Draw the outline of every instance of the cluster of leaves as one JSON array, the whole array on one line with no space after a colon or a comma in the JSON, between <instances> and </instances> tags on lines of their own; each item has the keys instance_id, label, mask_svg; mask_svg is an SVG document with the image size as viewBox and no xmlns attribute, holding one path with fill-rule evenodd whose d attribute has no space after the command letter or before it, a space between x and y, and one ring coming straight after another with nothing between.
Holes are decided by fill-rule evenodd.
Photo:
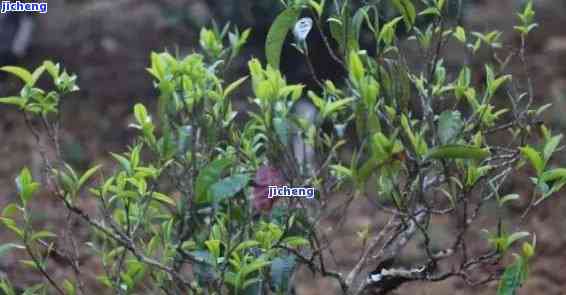
<instances>
[{"instance_id":1,"label":"cluster of leaves","mask_svg":"<svg viewBox=\"0 0 566 295\"><path fill-rule=\"evenodd\" d=\"M119 294L132 294L143 287L155 292L184 292L189 289L196 294L208 294L212 290L232 294L255 294L265 283L278 292L286 293L289 278L296 261L288 252L303 246L309 241L291 233L297 229L293 218L282 218L270 221L256 220L247 199L251 174L263 161L258 151L261 145L254 133L261 125L251 125L240 131L235 124L236 115L229 97L245 81L245 77L227 85L221 78L224 70L246 42L250 30L229 32L226 26L223 31L202 29L200 42L205 55L195 54L179 59L167 53L152 53L149 71L159 92L158 125L142 103L134 106L134 122L129 126L140 132L126 153L111 153L117 165L107 176L101 176L101 166L96 166L80 174L59 158L51 159L44 154L44 164L49 168L45 176L56 186L52 193L63 202L73 217L69 222L78 218L92 229L92 236L87 244L100 258L105 271L97 277L102 286ZM72 236L72 232L55 233L35 230L31 223L33 195L41 186L33 180L27 168L16 178L21 202L9 204L2 212L2 223L16 234L18 242L4 245L2 252L17 249L26 250L32 260L21 260L23 264L41 272L54 290L61 294L85 294L81 271L59 283L59 278L52 278L48 268L49 258L56 254L78 266L77 243L66 245L55 243L57 235ZM25 84L20 96L2 98L0 102L18 106L28 120L40 119L50 136L56 134L59 127L59 98L79 89L75 84L76 77L60 71L60 66L47 61L31 73L22 68L6 67L1 69L16 75ZM99 218L91 217L80 208L79 195L88 194L99 201ZM34 86L46 70L54 80L55 89L48 92ZM273 93L265 93L265 84L254 74L254 83L260 84L258 99L265 99L264 106L268 106ZM29 289L29 294L45 294L50 292L47 283ZM301 87L287 87L283 86L282 95L293 93L295 99L300 95ZM84 187L95 175L99 176L98 184L85 191ZM183 265L193 265L192 275L180 275ZM6 295L14 292L7 281L2 285ZM273 72L266 79L273 83L285 83L279 74L279 80L271 80ZM41 132L40 127L29 124L35 134ZM252 60L250 67L262 67Z\"/></svg>"},{"instance_id":2,"label":"cluster of leaves","mask_svg":"<svg viewBox=\"0 0 566 295\"><path fill-rule=\"evenodd\" d=\"M93 231L86 245L99 256L105 272L97 277L102 286L118 294L133 294L145 289L154 294L285 294L292 291L292 276L298 264L306 265L311 271L336 279L345 294L361 294L371 288L390 290L396 287L365 283L363 270L378 262L393 259L418 231L425 239L423 252L427 271L394 280L400 284L408 280L437 281L455 276L467 279L476 266L502 262L516 242L532 234L521 231L502 211L509 202L522 197L517 194L500 195L501 187L517 168L529 162L535 170L533 195L524 215L566 184L566 170L548 165L553 154L558 150L561 138L537 122L537 116L548 107L532 108L534 93L529 79L526 92L506 69L515 52L502 62L495 53L503 48L500 32L468 32L459 20L454 24L446 17L448 8L445 0L406 0L374 1L357 7L346 1L305 1L281 1L285 9L274 21L266 39L267 66L257 59L249 60L252 110L239 123L230 96L248 80L248 76L226 84L223 75L246 42L251 31L230 31L229 27L200 30L201 52L179 57L166 53L152 53L148 71L159 94L156 121L142 103L134 106L135 121L130 126L139 131L128 152L111 154L117 166L104 175L99 165L80 173L62 161L59 149L60 100L78 89L75 78L49 60L32 72L18 67L1 67L25 83L19 96L0 98L0 103L18 106L28 121L41 120L41 125L28 124L35 136L45 130L56 153L55 159L42 152L50 192L64 204L69 214L69 225L78 219ZM33 194L41 187L24 168L17 179L20 200L5 207L0 221L17 235L18 241L3 246L1 251L24 249L30 258L21 262L41 273L47 281L28 289L28 294L45 294L54 290L60 294L85 294L78 244L69 227L60 233L34 229L31 221ZM355 267L345 276L328 268L328 238L316 225L339 210L343 215L356 197L362 196L391 219L375 237L369 230L359 231L365 249ZM279 69L281 51L286 38L304 11L309 11L331 56L348 73L341 81L320 81L309 60L308 41L297 45L320 88L305 90L301 84L289 84ZM252 173L262 169L283 177L291 185L316 187L320 194L315 201L290 199L268 212L258 212L248 196L252 190ZM504 272L485 273L486 279L471 284L500 279L498 295L515 294L528 275L528 264L536 249L534 237ZM445 215L456 221L458 232L442 252L462 258L444 274L435 267L446 257L434 253L430 235L435 215ZM483 49L495 56L480 71L485 73L485 81L472 80L473 64L463 64L454 74L441 57L446 43L461 47L471 58ZM468 244L474 223L491 201L497 206L495 231L488 231L489 253L472 253ZM74 276L61 280L52 276L48 263L55 254L73 266ZM535 25L533 5L529 2L519 17L521 24L515 28L524 42ZM329 206L328 191L345 187L352 188L346 201L337 209ZM298 117L292 108L308 96L317 112L316 118ZM99 205L96 217L80 209L80 195L95 197ZM294 145L299 140L315 150L315 159L298 158ZM414 62L401 49L402 41L414 47L424 58ZM35 86L46 71L53 80L54 90L46 91ZM535 130L542 130L542 147L527 145ZM505 94L513 108L501 110L494 101ZM505 146L489 135L508 132L511 138ZM359 38L369 35L376 50L364 50ZM334 124L334 133L322 133L325 121ZM15 293L6 280L0 286L8 294ZM353 147L353 155L343 158L339 152ZM100 180L88 189L84 187L97 175ZM391 6L398 12L394 16L383 13ZM523 41L519 61L526 63ZM416 25L421 18L433 19L424 25ZM367 190L378 191L379 198L370 197ZM67 243L55 243L55 237L64 237ZM355 132L345 134L348 126Z\"/></svg>"}]
</instances>

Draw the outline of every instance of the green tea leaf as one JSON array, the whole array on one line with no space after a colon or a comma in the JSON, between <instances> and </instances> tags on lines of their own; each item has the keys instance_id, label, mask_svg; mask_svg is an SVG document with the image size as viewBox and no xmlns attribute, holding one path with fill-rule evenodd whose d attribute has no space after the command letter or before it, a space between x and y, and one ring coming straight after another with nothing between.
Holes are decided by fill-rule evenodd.
<instances>
[{"instance_id":1,"label":"green tea leaf","mask_svg":"<svg viewBox=\"0 0 566 295\"><path fill-rule=\"evenodd\" d=\"M31 84L32 80L33 82L33 77L31 73L27 70L23 68L14 66L3 66L5 67L0 67L0 70L6 72L10 73L16 76L21 79L21 80L27 84Z\"/></svg>"},{"instance_id":2,"label":"green tea leaf","mask_svg":"<svg viewBox=\"0 0 566 295\"><path fill-rule=\"evenodd\" d=\"M17 189L18 187L18 192L22 201L24 205L30 200L34 192L39 189L39 183L34 182L29 169L24 168L16 179Z\"/></svg>"},{"instance_id":3,"label":"green tea leaf","mask_svg":"<svg viewBox=\"0 0 566 295\"><path fill-rule=\"evenodd\" d=\"M542 181L546 182L550 182L555 181L559 179L566 179L566 168L557 168L555 169L549 170L544 172L540 178Z\"/></svg>"},{"instance_id":4,"label":"green tea leaf","mask_svg":"<svg viewBox=\"0 0 566 295\"><path fill-rule=\"evenodd\" d=\"M258 241L252 240L247 240L245 241L240 243L234 250L235 253L237 253L243 250L258 246L260 244Z\"/></svg>"},{"instance_id":5,"label":"green tea leaf","mask_svg":"<svg viewBox=\"0 0 566 295\"><path fill-rule=\"evenodd\" d=\"M147 122L148 118L148 114L147 110L143 104L139 103L137 103L134 107L134 114L137 121L140 125L141 126L142 126Z\"/></svg>"},{"instance_id":6,"label":"green tea leaf","mask_svg":"<svg viewBox=\"0 0 566 295\"><path fill-rule=\"evenodd\" d=\"M35 233L31 236L30 241L34 241L39 239L52 238L56 238L57 236L57 235L51 232L47 231L40 231Z\"/></svg>"},{"instance_id":7,"label":"green tea leaf","mask_svg":"<svg viewBox=\"0 0 566 295\"><path fill-rule=\"evenodd\" d=\"M543 173L544 169L545 163L541 156L539 152L536 151L536 150L529 146L525 146L525 147L520 148L521 152L522 155L529 160L531 164L535 169L537 173L539 176Z\"/></svg>"},{"instance_id":8,"label":"green tea leaf","mask_svg":"<svg viewBox=\"0 0 566 295\"><path fill-rule=\"evenodd\" d=\"M176 206L176 200L162 193L156 192L155 191L152 195L153 199L172 206Z\"/></svg>"},{"instance_id":9,"label":"green tea leaf","mask_svg":"<svg viewBox=\"0 0 566 295\"><path fill-rule=\"evenodd\" d=\"M270 265L271 261L266 261L262 259L258 259L244 266L243 266L240 273L243 278L246 278L249 274L253 272L261 269L266 266Z\"/></svg>"},{"instance_id":10,"label":"green tea leaf","mask_svg":"<svg viewBox=\"0 0 566 295\"><path fill-rule=\"evenodd\" d=\"M223 94L225 98L226 97L228 96L243 83L248 79L248 75L237 80L232 83L225 89Z\"/></svg>"},{"instance_id":11,"label":"green tea leaf","mask_svg":"<svg viewBox=\"0 0 566 295\"><path fill-rule=\"evenodd\" d=\"M236 195L240 191L245 188L249 181L250 176L246 174L237 174L224 178L217 182L210 188L212 196L214 202L219 202L226 199L230 198Z\"/></svg>"},{"instance_id":12,"label":"green tea leaf","mask_svg":"<svg viewBox=\"0 0 566 295\"><path fill-rule=\"evenodd\" d=\"M412 0L391 0L394 6L395 6L402 16L404 21L407 28L408 29L412 27L416 20L416 10L414 6L411 1Z\"/></svg>"},{"instance_id":13,"label":"green tea leaf","mask_svg":"<svg viewBox=\"0 0 566 295\"><path fill-rule=\"evenodd\" d=\"M269 65L276 69L279 69L281 53L285 39L289 31L294 25L300 15L301 9L294 7L290 7L285 10L277 16L268 33L266 41L265 49L267 60Z\"/></svg>"},{"instance_id":14,"label":"green tea leaf","mask_svg":"<svg viewBox=\"0 0 566 295\"><path fill-rule=\"evenodd\" d=\"M26 100L20 97L14 96L10 96L12 97L4 97L0 98L0 103L2 104L6 104L15 105L21 108L25 105L26 101Z\"/></svg>"},{"instance_id":15,"label":"green tea leaf","mask_svg":"<svg viewBox=\"0 0 566 295\"><path fill-rule=\"evenodd\" d=\"M529 232L515 232L507 237L505 241L504 250L508 249L517 241L521 239L523 239L531 235L530 234Z\"/></svg>"},{"instance_id":16,"label":"green tea leaf","mask_svg":"<svg viewBox=\"0 0 566 295\"><path fill-rule=\"evenodd\" d=\"M545 144L543 150L543 160L548 161L551 157L557 148L561 141L563 136L561 135L562 134L551 137Z\"/></svg>"},{"instance_id":17,"label":"green tea leaf","mask_svg":"<svg viewBox=\"0 0 566 295\"><path fill-rule=\"evenodd\" d=\"M203 169L202 169L197 177L195 186L196 200L197 203L204 203L210 201L209 196L209 192L212 185L216 183L219 179L224 169L228 168L232 163L232 158L220 158L215 160Z\"/></svg>"},{"instance_id":18,"label":"green tea leaf","mask_svg":"<svg viewBox=\"0 0 566 295\"><path fill-rule=\"evenodd\" d=\"M349 64L350 80L357 85L361 82L365 75L365 69L363 64L357 52L355 51L351 51L349 55L349 59L348 60Z\"/></svg>"},{"instance_id":19,"label":"green tea leaf","mask_svg":"<svg viewBox=\"0 0 566 295\"><path fill-rule=\"evenodd\" d=\"M470 159L481 160L485 158L490 155L490 152L485 149L477 147L465 145L457 145L445 145L438 148L434 149L428 154L428 158L437 159Z\"/></svg>"},{"instance_id":20,"label":"green tea leaf","mask_svg":"<svg viewBox=\"0 0 566 295\"><path fill-rule=\"evenodd\" d=\"M450 143L458 136L464 126L464 123L462 119L460 111L445 111L440 115L439 122L439 136L440 140L443 145Z\"/></svg>"},{"instance_id":21,"label":"green tea leaf","mask_svg":"<svg viewBox=\"0 0 566 295\"><path fill-rule=\"evenodd\" d=\"M465 44L467 39L466 36L466 32L463 27L459 26L457 27L456 27L455 31L453 34L456 39L462 43Z\"/></svg>"},{"instance_id":22,"label":"green tea leaf","mask_svg":"<svg viewBox=\"0 0 566 295\"><path fill-rule=\"evenodd\" d=\"M347 98L343 99L326 104L325 107L322 112L321 117L325 118L330 115L345 108L350 103L356 99L353 98Z\"/></svg>"},{"instance_id":23,"label":"green tea leaf","mask_svg":"<svg viewBox=\"0 0 566 295\"><path fill-rule=\"evenodd\" d=\"M517 257L516 262L511 265L512 266L507 267L500 281L497 292L497 295L516 295L518 290L526 279L527 275L527 264L525 260L521 257Z\"/></svg>"},{"instance_id":24,"label":"green tea leaf","mask_svg":"<svg viewBox=\"0 0 566 295\"><path fill-rule=\"evenodd\" d=\"M70 280L65 279L63 282L62 287L64 288L68 295L74 295L76 294L76 290L74 284L69 281Z\"/></svg>"},{"instance_id":25,"label":"green tea leaf","mask_svg":"<svg viewBox=\"0 0 566 295\"><path fill-rule=\"evenodd\" d=\"M80 178L78 184L78 188L81 188L102 166L103 165L96 165L85 172Z\"/></svg>"},{"instance_id":26,"label":"green tea leaf","mask_svg":"<svg viewBox=\"0 0 566 295\"><path fill-rule=\"evenodd\" d=\"M519 194L510 194L505 196L499 200L499 205L502 206L506 203L510 201L517 200L521 199Z\"/></svg>"},{"instance_id":27,"label":"green tea leaf","mask_svg":"<svg viewBox=\"0 0 566 295\"><path fill-rule=\"evenodd\" d=\"M0 245L0 257L2 257L8 253L9 252L16 249L24 250L25 248L25 246L13 243L8 243Z\"/></svg>"},{"instance_id":28,"label":"green tea leaf","mask_svg":"<svg viewBox=\"0 0 566 295\"><path fill-rule=\"evenodd\" d=\"M355 14L349 27L350 29L348 33L348 51L355 51L359 50L359 39L363 21L367 13L370 8L369 6L365 6L357 10Z\"/></svg>"},{"instance_id":29,"label":"green tea leaf","mask_svg":"<svg viewBox=\"0 0 566 295\"><path fill-rule=\"evenodd\" d=\"M289 146L290 141L291 125L288 119L284 118L274 118L273 121L274 128L277 135L282 144L286 146Z\"/></svg>"},{"instance_id":30,"label":"green tea leaf","mask_svg":"<svg viewBox=\"0 0 566 295\"><path fill-rule=\"evenodd\" d=\"M271 267L271 277L273 281L276 291L280 292L283 294L287 294L288 289L289 285L289 281L296 265L296 260L295 256L289 255L290 256L279 257L275 258L272 262Z\"/></svg>"},{"instance_id":31,"label":"green tea leaf","mask_svg":"<svg viewBox=\"0 0 566 295\"><path fill-rule=\"evenodd\" d=\"M345 47L344 29L341 21L335 18L330 18L326 21L329 23L330 31L332 37L337 43L338 44L341 51L344 51Z\"/></svg>"}]
</instances>

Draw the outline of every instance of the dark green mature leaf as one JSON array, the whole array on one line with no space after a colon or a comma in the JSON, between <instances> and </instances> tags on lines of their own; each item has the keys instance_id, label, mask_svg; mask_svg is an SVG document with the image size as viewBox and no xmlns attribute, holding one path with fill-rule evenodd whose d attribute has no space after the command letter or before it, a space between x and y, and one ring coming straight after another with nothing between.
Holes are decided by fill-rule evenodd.
<instances>
[{"instance_id":1,"label":"dark green mature leaf","mask_svg":"<svg viewBox=\"0 0 566 295\"><path fill-rule=\"evenodd\" d=\"M550 182L555 181L561 179L566 179L566 168L558 168L550 170L544 172L541 177L540 177L542 181L546 182Z\"/></svg>"},{"instance_id":2,"label":"dark green mature leaf","mask_svg":"<svg viewBox=\"0 0 566 295\"><path fill-rule=\"evenodd\" d=\"M337 42L341 51L344 51L345 47L344 40L345 42L344 33L344 29L343 25L341 21L335 18L329 18L328 21L332 38Z\"/></svg>"},{"instance_id":3,"label":"dark green mature leaf","mask_svg":"<svg viewBox=\"0 0 566 295\"><path fill-rule=\"evenodd\" d=\"M218 182L223 171L225 169L232 164L232 158L219 158L212 162L201 171L197 177L195 186L196 198L196 203L203 203L209 201L209 191L211 187L214 183Z\"/></svg>"},{"instance_id":4,"label":"dark green mature leaf","mask_svg":"<svg viewBox=\"0 0 566 295\"><path fill-rule=\"evenodd\" d=\"M211 191L212 197L214 202L219 202L225 199L233 197L247 185L250 179L250 176L246 174L237 174L224 178L217 182L211 187Z\"/></svg>"},{"instance_id":5,"label":"dark green mature leaf","mask_svg":"<svg viewBox=\"0 0 566 295\"><path fill-rule=\"evenodd\" d=\"M281 53L285 39L289 31L294 25L300 15L301 8L291 7L285 10L276 18L269 31L267 36L265 48L267 60L269 65L276 69L279 69Z\"/></svg>"},{"instance_id":6,"label":"dark green mature leaf","mask_svg":"<svg viewBox=\"0 0 566 295\"><path fill-rule=\"evenodd\" d=\"M214 262L214 257L207 251L194 251L189 253L195 258L196 262L194 265L195 276L200 283L204 284L212 281L218 278L218 274L215 270L213 266Z\"/></svg>"},{"instance_id":7,"label":"dark green mature leaf","mask_svg":"<svg viewBox=\"0 0 566 295\"><path fill-rule=\"evenodd\" d=\"M290 255L283 257L278 257L273 260L271 266L271 277L276 291L281 292L284 294L287 294L289 284L289 280L292 274L296 264L296 260L295 256Z\"/></svg>"},{"instance_id":8,"label":"dark green mature leaf","mask_svg":"<svg viewBox=\"0 0 566 295\"><path fill-rule=\"evenodd\" d=\"M244 291L240 291L245 295L252 295L263 294L262 289L262 282L264 281L258 278L253 278L255 279L246 280L243 285Z\"/></svg>"},{"instance_id":9,"label":"dark green mature leaf","mask_svg":"<svg viewBox=\"0 0 566 295\"><path fill-rule=\"evenodd\" d=\"M371 6L365 6L357 10L354 16L348 33L348 51L359 51L359 39L363 21L367 13Z\"/></svg>"},{"instance_id":10,"label":"dark green mature leaf","mask_svg":"<svg viewBox=\"0 0 566 295\"><path fill-rule=\"evenodd\" d=\"M499 286L497 291L497 295L516 295L518 290L526 279L527 275L527 263L523 257L517 257L517 260L510 266L506 269L500 281Z\"/></svg>"},{"instance_id":11,"label":"dark green mature leaf","mask_svg":"<svg viewBox=\"0 0 566 295\"><path fill-rule=\"evenodd\" d=\"M437 148L433 150L428 154L428 158L437 159L472 159L481 160L485 158L491 154L485 149L477 147L465 145L458 145L454 144L452 145L445 145Z\"/></svg>"},{"instance_id":12,"label":"dark green mature leaf","mask_svg":"<svg viewBox=\"0 0 566 295\"><path fill-rule=\"evenodd\" d=\"M445 111L440 115L439 124L439 134L440 140L443 145L450 143L456 138L464 126L464 122L462 120L460 111Z\"/></svg>"},{"instance_id":13,"label":"dark green mature leaf","mask_svg":"<svg viewBox=\"0 0 566 295\"><path fill-rule=\"evenodd\" d=\"M16 249L24 249L26 248L22 245L17 244L13 243L8 243L0 245L0 257L2 257L9 252Z\"/></svg>"},{"instance_id":14,"label":"dark green mature leaf","mask_svg":"<svg viewBox=\"0 0 566 295\"><path fill-rule=\"evenodd\" d=\"M290 142L290 138L291 126L288 120L284 118L274 118L273 120L274 128L279 139L285 146L288 146Z\"/></svg>"}]
</instances>

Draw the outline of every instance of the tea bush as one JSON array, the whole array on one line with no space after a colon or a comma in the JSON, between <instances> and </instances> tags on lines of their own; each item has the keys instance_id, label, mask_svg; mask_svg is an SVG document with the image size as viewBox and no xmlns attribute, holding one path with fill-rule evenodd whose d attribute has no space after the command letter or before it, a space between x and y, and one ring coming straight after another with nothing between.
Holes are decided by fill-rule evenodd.
<instances>
[{"instance_id":1,"label":"tea bush","mask_svg":"<svg viewBox=\"0 0 566 295\"><path fill-rule=\"evenodd\" d=\"M1 221L18 239L2 246L2 251L22 251L29 257L20 263L43 276L45 280L25 289L25 294L88 294L79 254L86 248L98 257L105 271L97 277L103 294L292 294L299 269L334 279L342 294L387 294L407 282L430 283L456 277L473 286L499 280L497 294L515 294L528 277L529 263L536 251L536 235L521 230L524 218L542 202L552 201L552 195L566 183L566 169L553 167L549 162L559 147L563 135L555 135L537 118L549 105L537 108L525 52L528 33L535 28L533 4L529 1L519 14L515 30L522 42L519 48L504 47L500 32L473 32L465 28L461 19L447 18L447 0L409 0L369 1L359 8L346 1L314 1L282 1L285 8L273 22L266 40L267 65L255 58L248 61L249 75L228 83L223 74L245 44L251 30L201 29L200 40L201 52L182 57L152 52L148 71L158 92L158 108L152 116L142 103L133 108L137 136L125 152L110 154L117 164L112 169L96 166L81 173L62 161L60 146L60 103L79 91L75 76L49 60L32 71L10 65L0 68L24 82L20 93L0 99L0 103L18 106L36 140L45 166L42 185L24 168L16 179L19 199L3 208ZM366 201L384 218L357 233L364 248L353 266L345 272L327 261L332 254L329 233L319 223L339 215L338 231L351 204ZM33 226L31 204L41 188L65 205L69 224L79 221L92 232L86 241L78 239L71 230L52 232ZM279 68L282 45L290 31L318 88L306 89L303 85L288 83ZM338 81L320 80L310 60L309 33L315 26L332 58L348 74ZM530 171L533 188L530 196L504 193L502 186L521 169ZM315 199L266 197L268 185L317 188ZM419 265L398 264L402 249L420 236L422 257ZM246 86L251 79L250 112L235 111L230 100L237 89ZM461 50L469 57L454 71L448 70L444 57L447 45ZM437 216L449 218L455 226L454 235L437 242L430 233L439 226ZM479 217L488 215L493 223L487 230L485 252L475 248ZM53 276L51 261L55 255L73 268L73 276L62 278ZM529 200L522 217L505 214L505 207L523 197ZM481 70L468 63L481 51L492 55ZM81 209L81 198L94 198L98 204L96 215ZM524 81L508 71L511 62L525 65ZM38 87L38 81L46 76L53 81L51 90ZM371 36L372 50L364 50L359 36ZM7 279L0 286L6 295L17 292ZM398 13L390 19L381 12L391 4ZM412 59L405 46L415 48L422 58ZM307 11L314 18L298 18ZM334 131L321 128L329 122ZM431 21L414 25L423 18ZM297 110L301 103L307 112Z\"/></svg>"}]
</instances>

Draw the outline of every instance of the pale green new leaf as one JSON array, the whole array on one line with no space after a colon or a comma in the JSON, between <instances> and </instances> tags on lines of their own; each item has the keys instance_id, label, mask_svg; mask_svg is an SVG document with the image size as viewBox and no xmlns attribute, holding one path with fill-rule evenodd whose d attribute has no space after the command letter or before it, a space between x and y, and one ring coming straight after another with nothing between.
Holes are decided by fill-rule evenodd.
<instances>
[{"instance_id":1,"label":"pale green new leaf","mask_svg":"<svg viewBox=\"0 0 566 295\"><path fill-rule=\"evenodd\" d=\"M157 201L159 201L163 203L168 204L172 206L176 206L176 200L164 194L158 192L154 192L152 195L152 198Z\"/></svg>"},{"instance_id":2,"label":"pale green new leaf","mask_svg":"<svg viewBox=\"0 0 566 295\"><path fill-rule=\"evenodd\" d=\"M57 236L57 235L51 232L47 231L40 231L35 233L31 236L30 241L35 241L39 239L52 238L56 238Z\"/></svg>"},{"instance_id":3,"label":"pale green new leaf","mask_svg":"<svg viewBox=\"0 0 566 295\"><path fill-rule=\"evenodd\" d=\"M536 151L536 150L529 146L525 146L525 147L520 148L521 152L522 155L529 160L531 164L535 169L537 173L539 176L543 173L544 169L545 163L539 152Z\"/></svg>"},{"instance_id":4,"label":"pale green new leaf","mask_svg":"<svg viewBox=\"0 0 566 295\"><path fill-rule=\"evenodd\" d=\"M20 97L14 96L10 96L12 97L6 97L0 98L0 103L2 104L6 104L15 105L21 108L25 105L26 101L26 100Z\"/></svg>"},{"instance_id":5,"label":"pale green new leaf","mask_svg":"<svg viewBox=\"0 0 566 295\"><path fill-rule=\"evenodd\" d=\"M249 78L246 76L235 81L228 86L224 91L224 97L227 97L236 89Z\"/></svg>"},{"instance_id":6,"label":"pale green new leaf","mask_svg":"<svg viewBox=\"0 0 566 295\"><path fill-rule=\"evenodd\" d=\"M330 115L343 109L355 99L353 98L347 98L343 99L326 104L322 112L321 117L325 118Z\"/></svg>"},{"instance_id":7,"label":"pale green new leaf","mask_svg":"<svg viewBox=\"0 0 566 295\"><path fill-rule=\"evenodd\" d=\"M10 73L16 76L21 79L21 80L27 84L31 84L32 81L33 83L33 77L31 73L27 70L21 67L11 66L3 66L5 67L0 67L0 70L6 72Z\"/></svg>"},{"instance_id":8,"label":"pale green new leaf","mask_svg":"<svg viewBox=\"0 0 566 295\"><path fill-rule=\"evenodd\" d=\"M17 188L21 199L24 205L29 201L35 191L39 190L39 183L34 182L30 171L26 168L24 168L16 179Z\"/></svg>"},{"instance_id":9,"label":"pale green new leaf","mask_svg":"<svg viewBox=\"0 0 566 295\"><path fill-rule=\"evenodd\" d=\"M413 4L412 4L411 0L391 0L394 6L395 6L402 16L404 21L407 28L407 29L411 28L414 24L416 20L416 10Z\"/></svg>"},{"instance_id":10,"label":"pale green new leaf","mask_svg":"<svg viewBox=\"0 0 566 295\"><path fill-rule=\"evenodd\" d=\"M523 239L531 235L530 234L529 232L515 232L507 237L505 241L504 250L508 249L517 241L521 239Z\"/></svg>"},{"instance_id":11,"label":"pale green new leaf","mask_svg":"<svg viewBox=\"0 0 566 295\"><path fill-rule=\"evenodd\" d=\"M80 178L78 182L78 188L80 189L102 166L103 165L96 165L85 172Z\"/></svg>"},{"instance_id":12,"label":"pale green new leaf","mask_svg":"<svg viewBox=\"0 0 566 295\"><path fill-rule=\"evenodd\" d=\"M510 201L517 200L521 199L519 194L510 194L503 197L499 200L499 205L502 206L506 203Z\"/></svg>"},{"instance_id":13,"label":"pale green new leaf","mask_svg":"<svg viewBox=\"0 0 566 295\"><path fill-rule=\"evenodd\" d=\"M266 266L270 265L271 262L260 259L257 259L251 263L246 265L242 267L241 272L241 276L246 279L248 275L253 272L261 269Z\"/></svg>"}]
</instances>

